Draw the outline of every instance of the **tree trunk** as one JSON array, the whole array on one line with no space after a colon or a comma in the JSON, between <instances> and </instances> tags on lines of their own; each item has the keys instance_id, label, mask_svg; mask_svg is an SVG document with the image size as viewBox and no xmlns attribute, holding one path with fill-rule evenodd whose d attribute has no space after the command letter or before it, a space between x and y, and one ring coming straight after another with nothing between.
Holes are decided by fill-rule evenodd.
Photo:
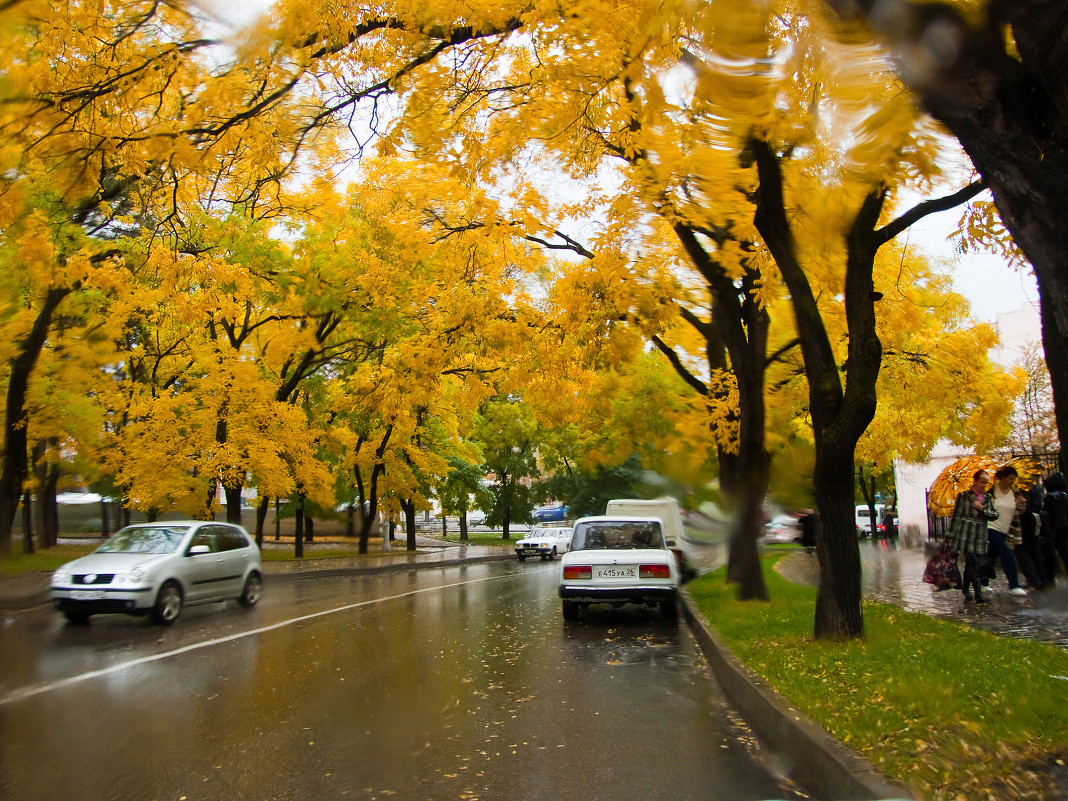
<instances>
[{"instance_id":1,"label":"tree trunk","mask_svg":"<svg viewBox=\"0 0 1068 801\"><path fill-rule=\"evenodd\" d=\"M227 522L232 524L241 525L242 521L242 497L243 483L239 483L235 486L228 486L224 485L224 493L226 504L226 516Z\"/></svg>"},{"instance_id":2,"label":"tree trunk","mask_svg":"<svg viewBox=\"0 0 1068 801\"><path fill-rule=\"evenodd\" d=\"M269 497L263 496L257 505L256 512L255 539L258 548L262 549L264 536L264 529L265 521L269 505Z\"/></svg>"},{"instance_id":3,"label":"tree trunk","mask_svg":"<svg viewBox=\"0 0 1068 801\"><path fill-rule=\"evenodd\" d=\"M466 506L460 509L459 525L460 535L459 537L460 541L468 541L468 526L467 519L468 510Z\"/></svg>"},{"instance_id":4,"label":"tree trunk","mask_svg":"<svg viewBox=\"0 0 1068 801\"><path fill-rule=\"evenodd\" d=\"M30 376L45 344L55 310L66 296L71 292L71 288L52 288L46 293L40 310L29 333L17 345L15 354L8 364L8 383L4 419L4 450L0 476L0 557L10 556L12 528L27 471L27 423L25 415L25 402Z\"/></svg>"},{"instance_id":5,"label":"tree trunk","mask_svg":"<svg viewBox=\"0 0 1068 801\"><path fill-rule=\"evenodd\" d=\"M401 507L404 514L406 535L406 548L409 552L417 550L415 515L415 506L413 500L409 499L401 502Z\"/></svg>"},{"instance_id":6,"label":"tree trunk","mask_svg":"<svg viewBox=\"0 0 1068 801\"><path fill-rule=\"evenodd\" d=\"M757 544L762 532L762 510L770 478L771 459L765 445L766 411L764 397L767 360L767 339L770 320L766 310L756 302L756 288L761 279L759 268L748 266L739 284L704 246L687 223L675 222L674 230L692 262L706 280L711 294L710 322L705 322L688 313L682 315L705 339L705 350L711 376L718 371L731 373L735 378L738 394L737 422L739 429L739 441L736 453L719 447L720 482L732 514L728 554L728 581L737 583L739 600L767 600L768 594L760 563ZM677 355L671 354L670 359L677 372L700 393L706 396L713 390L688 372ZM728 232L723 232L720 246L730 238ZM744 250L750 243L740 242Z\"/></svg>"},{"instance_id":7,"label":"tree trunk","mask_svg":"<svg viewBox=\"0 0 1068 801\"><path fill-rule=\"evenodd\" d=\"M275 498L275 525L274 538L276 541L280 540L280 536L281 518L280 514L281 504L280 498Z\"/></svg>"},{"instance_id":8,"label":"tree trunk","mask_svg":"<svg viewBox=\"0 0 1068 801\"><path fill-rule=\"evenodd\" d=\"M815 443L814 492L821 524L818 545L820 576L814 633L817 638L844 639L864 636L861 607L859 551L854 531L853 502L854 447L874 415L876 406L875 389L883 349L875 332L874 297L872 274L875 250L870 240L886 195L878 187L865 199L847 235L845 293L846 319L849 336L847 352L847 384L843 390L838 365L815 297L802 267L786 210L780 159L767 142L754 140L749 144L757 164L759 179L755 222L775 260L789 291L809 387L809 407Z\"/></svg>"},{"instance_id":9,"label":"tree trunk","mask_svg":"<svg viewBox=\"0 0 1068 801\"><path fill-rule=\"evenodd\" d=\"M314 518L310 516L305 516L305 541L309 543L314 542Z\"/></svg>"},{"instance_id":10,"label":"tree trunk","mask_svg":"<svg viewBox=\"0 0 1068 801\"><path fill-rule=\"evenodd\" d=\"M294 517L294 552L295 558L303 558L304 552L304 499L303 495L298 495L298 502L296 506Z\"/></svg>"},{"instance_id":11,"label":"tree trunk","mask_svg":"<svg viewBox=\"0 0 1068 801\"><path fill-rule=\"evenodd\" d=\"M34 554L33 519L33 506L31 498L31 493L28 491L23 494L22 509L22 531L23 555Z\"/></svg>"},{"instance_id":12,"label":"tree trunk","mask_svg":"<svg viewBox=\"0 0 1068 801\"><path fill-rule=\"evenodd\" d=\"M35 473L37 488L37 545L45 550L58 542L59 529L56 493L59 477L59 466L46 459L49 448L55 446L55 440L45 440L33 449L36 458Z\"/></svg>"},{"instance_id":13,"label":"tree trunk","mask_svg":"<svg viewBox=\"0 0 1068 801\"><path fill-rule=\"evenodd\" d=\"M814 493L821 523L817 536L818 546L816 550L820 573L815 615L814 636L818 639L842 639L860 637L864 634L861 587L861 566L854 521L853 488L853 454L856 442L836 442L832 436L823 435L817 444L816 455L817 468L814 472Z\"/></svg>"}]
</instances>

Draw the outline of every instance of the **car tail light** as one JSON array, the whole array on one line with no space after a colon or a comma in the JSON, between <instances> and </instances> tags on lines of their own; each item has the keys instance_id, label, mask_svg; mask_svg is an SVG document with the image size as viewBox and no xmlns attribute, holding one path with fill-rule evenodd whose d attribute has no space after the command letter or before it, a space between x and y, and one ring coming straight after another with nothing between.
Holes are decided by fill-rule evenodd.
<instances>
[{"instance_id":1,"label":"car tail light","mask_svg":"<svg viewBox=\"0 0 1068 801\"><path fill-rule=\"evenodd\" d=\"M658 564L647 564L639 566L639 578L660 578L665 579L670 578L670 569L668 565Z\"/></svg>"},{"instance_id":2,"label":"car tail light","mask_svg":"<svg viewBox=\"0 0 1068 801\"><path fill-rule=\"evenodd\" d=\"M592 566L565 566L563 569L563 577L565 580L580 579L592 579Z\"/></svg>"}]
</instances>

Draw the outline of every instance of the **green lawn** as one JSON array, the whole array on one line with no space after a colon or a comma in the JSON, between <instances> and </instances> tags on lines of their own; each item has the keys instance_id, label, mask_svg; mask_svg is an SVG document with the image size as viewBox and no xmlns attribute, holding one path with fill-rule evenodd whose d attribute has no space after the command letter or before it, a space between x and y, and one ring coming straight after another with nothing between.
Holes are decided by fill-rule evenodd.
<instances>
[{"instance_id":1,"label":"green lawn","mask_svg":"<svg viewBox=\"0 0 1068 801\"><path fill-rule=\"evenodd\" d=\"M526 535L526 531L510 531L510 539L505 540L500 532L469 532L467 541L461 541L459 532L450 532L445 538L439 534L424 532L424 536L431 536L444 542L455 543L465 542L472 545L498 546L514 548L515 542L522 538Z\"/></svg>"},{"instance_id":2,"label":"green lawn","mask_svg":"<svg viewBox=\"0 0 1068 801\"><path fill-rule=\"evenodd\" d=\"M814 641L812 634L816 590L789 583L771 568L780 555L770 554L764 561L771 603L742 603L734 600L734 588L726 586L723 568L687 585L698 607L737 656L836 737L854 748L891 778L910 786L920 799L966 801L1062 798L1053 785L1068 779L1068 653L1048 645L993 636L950 621L938 620L882 604L865 603L866 640L841 643Z\"/></svg>"},{"instance_id":3,"label":"green lawn","mask_svg":"<svg viewBox=\"0 0 1068 801\"><path fill-rule=\"evenodd\" d=\"M21 539L12 543L13 553L10 558L0 559L0 575L15 575L43 571L51 572L67 562L85 555L93 551L101 544L102 540L94 539L85 543L60 545L28 555L23 554Z\"/></svg>"}]
</instances>

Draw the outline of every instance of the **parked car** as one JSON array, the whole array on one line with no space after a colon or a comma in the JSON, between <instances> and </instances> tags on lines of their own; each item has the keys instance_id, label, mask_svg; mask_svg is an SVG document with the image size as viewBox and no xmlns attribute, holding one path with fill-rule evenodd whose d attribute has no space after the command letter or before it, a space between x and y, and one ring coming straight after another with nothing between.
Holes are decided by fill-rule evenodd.
<instances>
[{"instance_id":1,"label":"parked car","mask_svg":"<svg viewBox=\"0 0 1068 801\"><path fill-rule=\"evenodd\" d=\"M774 544L779 543L802 543L802 533L798 518L791 515L783 514L776 516L764 526L764 539L766 543Z\"/></svg>"},{"instance_id":2,"label":"parked car","mask_svg":"<svg viewBox=\"0 0 1068 801\"><path fill-rule=\"evenodd\" d=\"M54 572L51 579L51 597L55 606L72 622L85 622L91 615L105 613L150 614L157 624L170 625L177 619L185 605L222 601L233 598L246 607L255 606L262 593L262 572L260 552L254 541L242 526L206 521L168 521L132 525L118 531L91 554L66 564Z\"/></svg>"},{"instance_id":3,"label":"parked car","mask_svg":"<svg viewBox=\"0 0 1068 801\"><path fill-rule=\"evenodd\" d=\"M863 538L867 537L873 534L873 528L871 518L871 511L867 505L859 505L855 507L855 523L858 537ZM878 533L881 529L880 523L885 505L878 502L875 506L875 523L874 532Z\"/></svg>"},{"instance_id":4,"label":"parked car","mask_svg":"<svg viewBox=\"0 0 1068 801\"><path fill-rule=\"evenodd\" d=\"M532 514L535 523L564 522L567 518L568 507L559 504L537 507Z\"/></svg>"},{"instance_id":5,"label":"parked car","mask_svg":"<svg viewBox=\"0 0 1068 801\"><path fill-rule=\"evenodd\" d=\"M466 513L466 519L469 526L480 526L485 524L486 518L486 514L480 510L472 510Z\"/></svg>"},{"instance_id":6,"label":"parked car","mask_svg":"<svg viewBox=\"0 0 1068 801\"><path fill-rule=\"evenodd\" d=\"M558 594L562 601L562 613L566 620L574 619L588 604L608 602L617 608L627 603L658 607L665 617L675 617L677 613L677 593L680 576L679 566L664 534L663 525L659 519L617 516L584 517L575 523L569 552L561 558Z\"/></svg>"},{"instance_id":7,"label":"parked car","mask_svg":"<svg viewBox=\"0 0 1068 801\"><path fill-rule=\"evenodd\" d=\"M559 554L564 554L568 550L572 532L571 527L560 527L550 526L531 529L527 536L517 542L515 548L519 560L523 561L529 556L537 556L544 560L552 560Z\"/></svg>"}]
</instances>

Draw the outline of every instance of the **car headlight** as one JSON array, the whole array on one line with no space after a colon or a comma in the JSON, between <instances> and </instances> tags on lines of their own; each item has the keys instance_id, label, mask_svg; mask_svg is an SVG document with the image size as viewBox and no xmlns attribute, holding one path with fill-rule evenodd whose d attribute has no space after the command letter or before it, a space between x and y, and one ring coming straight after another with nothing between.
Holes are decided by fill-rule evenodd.
<instances>
[{"instance_id":1,"label":"car headlight","mask_svg":"<svg viewBox=\"0 0 1068 801\"><path fill-rule=\"evenodd\" d=\"M125 583L139 584L144 582L146 578L146 574L144 570L138 566L129 571L116 577L118 582Z\"/></svg>"},{"instance_id":2,"label":"car headlight","mask_svg":"<svg viewBox=\"0 0 1068 801\"><path fill-rule=\"evenodd\" d=\"M69 584L71 580L71 572L60 569L53 572L51 580L52 585L62 585Z\"/></svg>"}]
</instances>

